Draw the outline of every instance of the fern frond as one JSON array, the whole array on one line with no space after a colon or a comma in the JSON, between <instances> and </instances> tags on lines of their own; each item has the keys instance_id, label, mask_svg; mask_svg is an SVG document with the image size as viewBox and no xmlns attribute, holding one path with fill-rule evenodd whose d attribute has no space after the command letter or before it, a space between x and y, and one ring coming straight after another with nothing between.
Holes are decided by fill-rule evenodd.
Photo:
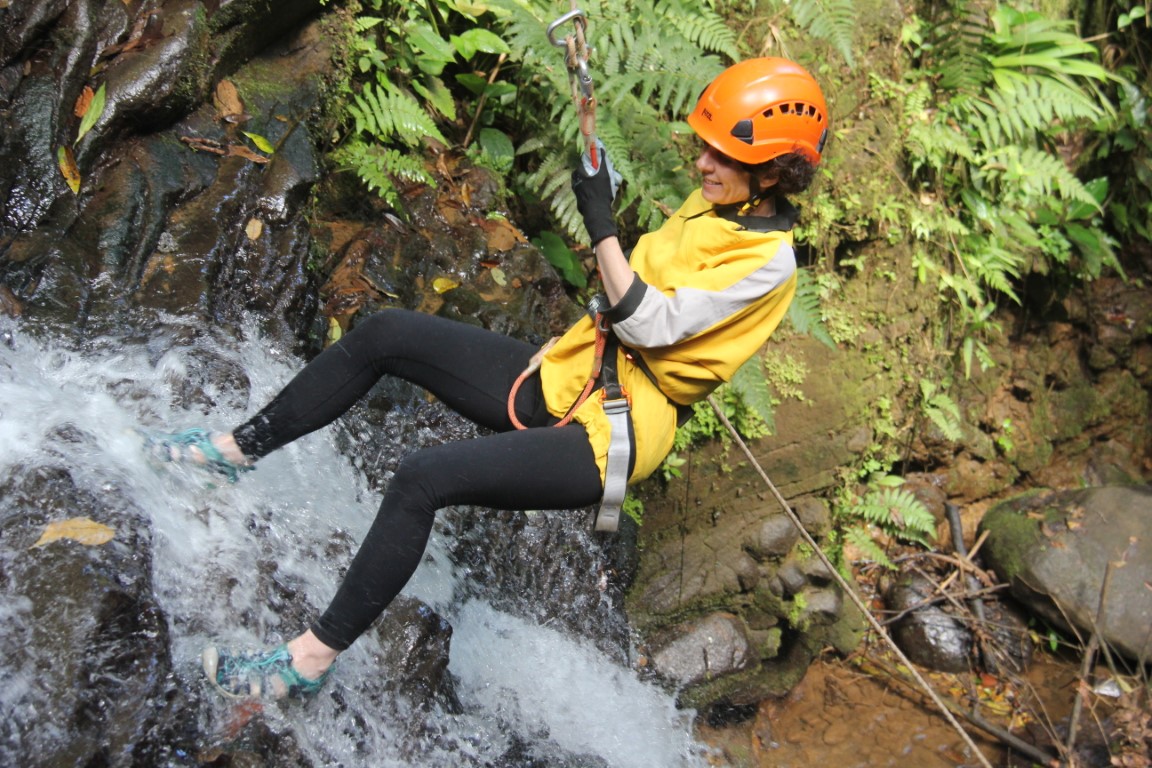
<instances>
[{"instance_id":1,"label":"fern frond","mask_svg":"<svg viewBox=\"0 0 1152 768\"><path fill-rule=\"evenodd\" d=\"M394 207L399 207L398 193L394 182L396 178L435 186L435 180L424 166L423 156L360 141L353 141L344 145L334 154L334 158L344 170L353 170L370 191L374 191Z\"/></svg>"},{"instance_id":2,"label":"fern frond","mask_svg":"<svg viewBox=\"0 0 1152 768\"><path fill-rule=\"evenodd\" d=\"M986 147L998 147L1008 142L1019 143L1035 143L1038 136L1050 135L1055 127L1066 128L1085 121L1096 120L1104 114L1099 105L1082 90L1049 77L1014 74L997 77L998 88L988 90L983 99L965 102L971 109L971 122Z\"/></svg>"},{"instance_id":3,"label":"fern frond","mask_svg":"<svg viewBox=\"0 0 1152 768\"><path fill-rule=\"evenodd\" d=\"M1099 205L1093 195L1066 165L1061 157L1036 147L1023 147L1009 143L985 155L985 175L1006 190L1016 199L1027 205L1043 199L1055 196L1066 201L1074 201L1098 210Z\"/></svg>"},{"instance_id":4,"label":"fern frond","mask_svg":"<svg viewBox=\"0 0 1152 768\"><path fill-rule=\"evenodd\" d=\"M824 322L820 304L819 285L811 278L808 269L797 269L797 286L795 295L787 311L787 317L797 332L811 336L831 348L836 349L835 342L831 337Z\"/></svg>"},{"instance_id":5,"label":"fern frond","mask_svg":"<svg viewBox=\"0 0 1152 768\"><path fill-rule=\"evenodd\" d=\"M759 355L754 355L737 370L729 384L740 398L744 406L750 410L763 420L769 431L775 431L774 420L774 404Z\"/></svg>"},{"instance_id":6,"label":"fern frond","mask_svg":"<svg viewBox=\"0 0 1152 768\"><path fill-rule=\"evenodd\" d=\"M940 88L944 91L972 95L981 93L990 79L990 68L983 50L987 25L982 12L975 3L957 2L948 17L935 26L935 37L938 47L937 59L933 68L940 74Z\"/></svg>"},{"instance_id":7,"label":"fern frond","mask_svg":"<svg viewBox=\"0 0 1152 768\"><path fill-rule=\"evenodd\" d=\"M691 3L691 10L683 0L672 0L660 4L659 8L667 24L676 30L686 39L704 50L722 54L731 60L735 61L741 58L735 33L729 28L722 17L715 13L714 8L701 9L698 3Z\"/></svg>"},{"instance_id":8,"label":"fern frond","mask_svg":"<svg viewBox=\"0 0 1152 768\"><path fill-rule=\"evenodd\" d=\"M377 141L385 144L398 142L413 148L419 147L424 138L432 138L444 144L449 144L434 122L414 98L380 83L366 83L360 94L354 95L354 103L349 105L349 113L354 117L357 133L365 133Z\"/></svg>"},{"instance_id":9,"label":"fern frond","mask_svg":"<svg viewBox=\"0 0 1152 768\"><path fill-rule=\"evenodd\" d=\"M870 560L889 570L896 570L896 567L887 554L876 542L865 528L858 526L853 526L846 529L844 536L845 542L854 546L865 560Z\"/></svg>"},{"instance_id":10,"label":"fern frond","mask_svg":"<svg viewBox=\"0 0 1152 768\"><path fill-rule=\"evenodd\" d=\"M859 504L852 508L852 512L867 521L879 527L886 532L903 540L930 546L930 539L935 538L935 520L931 513L919 499L908 491L901 488L884 488L870 492Z\"/></svg>"},{"instance_id":11,"label":"fern frond","mask_svg":"<svg viewBox=\"0 0 1152 768\"><path fill-rule=\"evenodd\" d=\"M947 440L958 441L963 438L962 423L962 418L959 406L947 393L942 391L938 392L935 384L926 379L920 381L921 399L921 407L924 413L937 427Z\"/></svg>"},{"instance_id":12,"label":"fern frond","mask_svg":"<svg viewBox=\"0 0 1152 768\"><path fill-rule=\"evenodd\" d=\"M1023 254L1002 246L1000 239L993 235L981 238L971 238L968 244L969 248L961 249L959 257L977 284L982 283L1008 296L1018 304L1020 300L1015 291L1014 284L1021 274L1024 264ZM958 291L964 299L975 302L980 300L982 293L972 285L968 291Z\"/></svg>"},{"instance_id":13,"label":"fern frond","mask_svg":"<svg viewBox=\"0 0 1152 768\"><path fill-rule=\"evenodd\" d=\"M791 5L793 17L799 26L814 37L826 41L832 45L850 67L854 67L853 44L854 34L859 25L856 10L856 4L851 0L794 0Z\"/></svg>"}]
</instances>

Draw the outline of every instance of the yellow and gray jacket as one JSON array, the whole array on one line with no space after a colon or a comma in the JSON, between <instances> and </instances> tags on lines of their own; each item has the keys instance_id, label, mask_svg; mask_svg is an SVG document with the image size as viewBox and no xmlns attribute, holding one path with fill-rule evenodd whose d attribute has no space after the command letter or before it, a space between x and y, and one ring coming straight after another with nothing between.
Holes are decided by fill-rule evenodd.
<instances>
[{"instance_id":1,"label":"yellow and gray jacket","mask_svg":"<svg viewBox=\"0 0 1152 768\"><path fill-rule=\"evenodd\" d=\"M620 384L630 396L634 439L630 482L641 480L657 469L670 450L677 425L677 407L703 400L761 348L783 317L794 294L796 267L791 229L799 212L780 198L777 217L741 217L713 208L697 190L659 230L642 236L630 255L630 264L636 276L625 297L604 312L623 347L617 360ZM575 324L545 355L540 369L544 394L551 414L562 417L579 396L594 362L595 322L587 316ZM584 402L573 417L586 428L604 479L612 431L598 396Z\"/></svg>"}]
</instances>

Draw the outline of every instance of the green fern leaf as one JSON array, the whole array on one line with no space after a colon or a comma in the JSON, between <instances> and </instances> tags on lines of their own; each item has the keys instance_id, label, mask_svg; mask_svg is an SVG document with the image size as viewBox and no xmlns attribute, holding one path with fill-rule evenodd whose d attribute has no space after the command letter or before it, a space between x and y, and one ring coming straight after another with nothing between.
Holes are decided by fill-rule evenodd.
<instances>
[{"instance_id":1,"label":"green fern leaf","mask_svg":"<svg viewBox=\"0 0 1152 768\"><path fill-rule=\"evenodd\" d=\"M755 355L737 369L729 385L738 396L745 407L757 415L764 423L770 432L775 431L774 420L774 405L759 355Z\"/></svg>"},{"instance_id":2,"label":"green fern leaf","mask_svg":"<svg viewBox=\"0 0 1152 768\"><path fill-rule=\"evenodd\" d=\"M901 488L884 488L869 493L853 510L855 514L876 525L886 532L903 540L930 546L930 539L935 538L935 520L929 510L910 492Z\"/></svg>"},{"instance_id":3,"label":"green fern leaf","mask_svg":"<svg viewBox=\"0 0 1152 768\"><path fill-rule=\"evenodd\" d=\"M797 270L797 286L796 293L788 309L786 316L799 333L811 336L830 348L836 349L835 342L831 337L823 320L820 303L819 286L810 276L808 270L802 268Z\"/></svg>"},{"instance_id":4,"label":"green fern leaf","mask_svg":"<svg viewBox=\"0 0 1152 768\"><path fill-rule=\"evenodd\" d=\"M896 570L896 566L871 536L867 530L858 526L848 527L844 534L845 541L858 549L865 560L870 560L889 570Z\"/></svg>"},{"instance_id":5,"label":"green fern leaf","mask_svg":"<svg viewBox=\"0 0 1152 768\"><path fill-rule=\"evenodd\" d=\"M413 148L419 147L424 138L432 138L444 144L449 143L420 104L412 97L377 83L368 83L363 87L362 92L354 97L354 103L349 105L349 113L353 116L358 132L365 133L383 144L400 143Z\"/></svg>"},{"instance_id":6,"label":"green fern leaf","mask_svg":"<svg viewBox=\"0 0 1152 768\"><path fill-rule=\"evenodd\" d=\"M856 4L851 0L793 0L792 5L792 14L799 26L816 38L829 42L843 58L850 67L854 67L853 44L854 34L859 25L856 12Z\"/></svg>"}]
</instances>

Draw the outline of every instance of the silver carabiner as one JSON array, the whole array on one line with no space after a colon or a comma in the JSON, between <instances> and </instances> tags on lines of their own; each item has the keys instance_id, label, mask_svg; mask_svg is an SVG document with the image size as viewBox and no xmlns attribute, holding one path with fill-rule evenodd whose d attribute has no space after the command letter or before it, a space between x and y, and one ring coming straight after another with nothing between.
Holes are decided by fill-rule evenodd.
<instances>
[{"instance_id":1,"label":"silver carabiner","mask_svg":"<svg viewBox=\"0 0 1152 768\"><path fill-rule=\"evenodd\" d=\"M570 21L580 19L582 23L586 23L586 15L582 9L574 9L564 14L550 24L547 30L548 39L553 46L564 48L568 46L566 40L557 40L554 33L557 28Z\"/></svg>"}]
</instances>

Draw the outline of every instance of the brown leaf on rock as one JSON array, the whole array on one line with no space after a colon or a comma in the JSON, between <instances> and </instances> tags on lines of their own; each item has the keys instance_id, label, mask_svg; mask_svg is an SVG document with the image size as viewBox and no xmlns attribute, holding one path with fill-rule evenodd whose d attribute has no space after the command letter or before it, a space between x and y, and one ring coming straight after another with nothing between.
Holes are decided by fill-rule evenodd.
<instances>
[{"instance_id":1,"label":"brown leaf on rock","mask_svg":"<svg viewBox=\"0 0 1152 768\"><path fill-rule=\"evenodd\" d=\"M392 295L379 288L363 271L372 252L370 242L358 238L348 245L344 255L320 290L320 296L325 302L321 311L329 320L328 339L330 343L338 340L347 327L348 322L364 304L371 300L381 300Z\"/></svg>"},{"instance_id":2,"label":"brown leaf on rock","mask_svg":"<svg viewBox=\"0 0 1152 768\"><path fill-rule=\"evenodd\" d=\"M113 539L115 535L115 529L103 524L97 523L87 518L72 518L67 520L53 522L49 524L33 547L39 547L58 540L72 540L88 546L96 546L104 544Z\"/></svg>"},{"instance_id":3,"label":"brown leaf on rock","mask_svg":"<svg viewBox=\"0 0 1152 768\"><path fill-rule=\"evenodd\" d=\"M230 81L225 79L220 81L217 85L213 97L213 104L220 118L232 122L238 122L237 118L243 117L247 119L242 101L234 84Z\"/></svg>"},{"instance_id":4,"label":"brown leaf on rock","mask_svg":"<svg viewBox=\"0 0 1152 768\"><path fill-rule=\"evenodd\" d=\"M76 101L73 112L76 117L82 118L86 114L95 95L95 93L90 86L85 86Z\"/></svg>"},{"instance_id":5,"label":"brown leaf on rock","mask_svg":"<svg viewBox=\"0 0 1152 768\"><path fill-rule=\"evenodd\" d=\"M0 311L9 316L15 318L20 316L23 311L23 304L13 292L6 285L0 284Z\"/></svg>"},{"instance_id":6,"label":"brown leaf on rock","mask_svg":"<svg viewBox=\"0 0 1152 768\"><path fill-rule=\"evenodd\" d=\"M99 55L98 59L108 59L121 54L144 48L163 38L163 15L160 10L150 12L145 18L137 19L126 42L110 46L102 50Z\"/></svg>"},{"instance_id":7,"label":"brown leaf on rock","mask_svg":"<svg viewBox=\"0 0 1152 768\"><path fill-rule=\"evenodd\" d=\"M192 149L196 151L204 151L220 155L224 155L228 154L227 149L221 142L199 137L193 137L181 136L180 141L186 144Z\"/></svg>"},{"instance_id":8,"label":"brown leaf on rock","mask_svg":"<svg viewBox=\"0 0 1152 768\"><path fill-rule=\"evenodd\" d=\"M265 164L269 162L269 158L265 156L261 155L245 146L239 145L233 145L229 144L227 148L226 154L230 156L238 156L259 164Z\"/></svg>"},{"instance_id":9,"label":"brown leaf on rock","mask_svg":"<svg viewBox=\"0 0 1152 768\"><path fill-rule=\"evenodd\" d=\"M506 219L500 218L490 219L486 218L476 222L485 233L487 237L487 242L490 249L497 252L502 252L510 250L518 244L528 242L524 235Z\"/></svg>"}]
</instances>

